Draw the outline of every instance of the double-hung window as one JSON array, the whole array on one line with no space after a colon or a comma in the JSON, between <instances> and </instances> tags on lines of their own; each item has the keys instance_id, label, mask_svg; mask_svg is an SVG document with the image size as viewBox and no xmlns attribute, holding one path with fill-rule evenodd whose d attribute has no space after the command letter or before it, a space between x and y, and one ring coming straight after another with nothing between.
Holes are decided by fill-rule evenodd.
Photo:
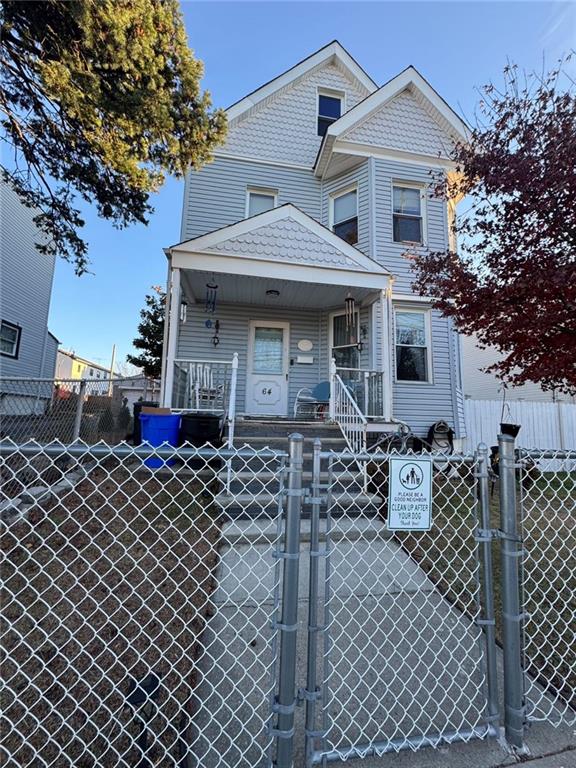
<instances>
[{"instance_id":1,"label":"double-hung window","mask_svg":"<svg viewBox=\"0 0 576 768\"><path fill-rule=\"evenodd\" d=\"M355 245L358 241L358 222L357 199L357 189L349 189L338 193L331 197L331 208L332 228L335 234L351 245Z\"/></svg>"},{"instance_id":2,"label":"double-hung window","mask_svg":"<svg viewBox=\"0 0 576 768\"><path fill-rule=\"evenodd\" d=\"M0 353L5 356L17 359L18 356L21 332L21 327L17 325L4 320L2 320L0 327Z\"/></svg>"},{"instance_id":3,"label":"double-hung window","mask_svg":"<svg viewBox=\"0 0 576 768\"><path fill-rule=\"evenodd\" d=\"M246 216L249 217L265 212L276 207L277 196L278 194L277 190L257 188L247 188L246 212Z\"/></svg>"},{"instance_id":4,"label":"double-hung window","mask_svg":"<svg viewBox=\"0 0 576 768\"><path fill-rule=\"evenodd\" d=\"M331 124L341 117L342 111L342 104L343 98L341 95L318 92L318 110L317 131L318 135L323 137Z\"/></svg>"},{"instance_id":5,"label":"double-hung window","mask_svg":"<svg viewBox=\"0 0 576 768\"><path fill-rule=\"evenodd\" d=\"M397 381L418 382L431 382L430 329L430 314L428 310L395 309L396 360L396 377Z\"/></svg>"},{"instance_id":6,"label":"double-hung window","mask_svg":"<svg viewBox=\"0 0 576 768\"><path fill-rule=\"evenodd\" d=\"M395 242L424 243L424 206L425 200L423 188L402 183L393 184L393 238Z\"/></svg>"}]
</instances>

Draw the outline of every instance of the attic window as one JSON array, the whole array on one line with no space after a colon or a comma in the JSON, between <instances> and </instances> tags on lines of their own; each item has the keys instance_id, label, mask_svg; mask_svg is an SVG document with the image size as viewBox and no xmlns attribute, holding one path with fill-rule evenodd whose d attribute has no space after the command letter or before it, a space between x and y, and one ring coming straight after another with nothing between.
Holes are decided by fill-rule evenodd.
<instances>
[{"instance_id":1,"label":"attic window","mask_svg":"<svg viewBox=\"0 0 576 768\"><path fill-rule=\"evenodd\" d=\"M318 135L323 137L326 133L329 126L338 119L339 119L342 113L342 96L318 93L318 116L317 131Z\"/></svg>"},{"instance_id":2,"label":"attic window","mask_svg":"<svg viewBox=\"0 0 576 768\"><path fill-rule=\"evenodd\" d=\"M278 191L277 190L258 188L248 188L246 202L246 216L250 217L267 211L276 208Z\"/></svg>"}]
</instances>

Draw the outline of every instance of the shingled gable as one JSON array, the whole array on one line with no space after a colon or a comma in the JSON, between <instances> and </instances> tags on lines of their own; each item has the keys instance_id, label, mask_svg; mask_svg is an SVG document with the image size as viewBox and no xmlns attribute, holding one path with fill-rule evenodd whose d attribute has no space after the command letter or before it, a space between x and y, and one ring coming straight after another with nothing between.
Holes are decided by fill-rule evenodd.
<instances>
[{"instance_id":1,"label":"shingled gable","mask_svg":"<svg viewBox=\"0 0 576 768\"><path fill-rule=\"evenodd\" d=\"M214 254L279 263L339 269L383 275L389 275L388 271L378 263L347 243L292 204L286 204L199 237L172 246L166 250L167 254Z\"/></svg>"},{"instance_id":2,"label":"shingled gable","mask_svg":"<svg viewBox=\"0 0 576 768\"><path fill-rule=\"evenodd\" d=\"M467 141L468 129L465 123L439 95L414 67L410 66L346 113L329 127L317 157L315 168L317 175L323 175L333 150L345 151L352 144L370 146L429 157L443 161L447 161L450 146L455 140ZM426 140L419 140L416 117L426 120Z\"/></svg>"},{"instance_id":3,"label":"shingled gable","mask_svg":"<svg viewBox=\"0 0 576 768\"><path fill-rule=\"evenodd\" d=\"M377 85L338 41L334 40L280 75L274 78L229 107L226 111L229 123L235 121L258 105L273 96L282 89L292 84L297 80L318 67L330 63L335 63L343 69L369 93L377 91Z\"/></svg>"}]
</instances>

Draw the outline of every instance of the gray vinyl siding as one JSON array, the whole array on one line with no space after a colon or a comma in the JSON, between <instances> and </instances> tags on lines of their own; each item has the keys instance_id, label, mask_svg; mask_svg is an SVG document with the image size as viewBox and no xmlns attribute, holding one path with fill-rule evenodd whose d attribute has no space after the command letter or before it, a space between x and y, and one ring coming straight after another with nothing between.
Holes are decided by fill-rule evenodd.
<instances>
[{"instance_id":1,"label":"gray vinyl siding","mask_svg":"<svg viewBox=\"0 0 576 768\"><path fill-rule=\"evenodd\" d=\"M55 378L55 374L57 355L59 341L51 334L47 333L47 339L46 350L42 375L43 378Z\"/></svg>"},{"instance_id":2,"label":"gray vinyl siding","mask_svg":"<svg viewBox=\"0 0 576 768\"><path fill-rule=\"evenodd\" d=\"M412 182L428 186L432 179L430 167L392 161L375 159L375 193L376 241L375 258L395 275L394 293L412 294L411 285L414 278L410 268L410 261L403 255L410 249L407 245L393 242L392 193L393 181ZM427 196L426 207L426 220L425 243L430 250L444 250L447 246L447 211L444 201Z\"/></svg>"},{"instance_id":3,"label":"gray vinyl siding","mask_svg":"<svg viewBox=\"0 0 576 768\"><path fill-rule=\"evenodd\" d=\"M178 358L205 360L231 360L234 352L238 353L239 360L236 407L239 413L245 413L247 358L250 320L261 320L289 322L289 356L293 363L289 368L288 395L288 414L292 413L297 391L304 387L312 388L321 381L328 378L327 371L321 372L320 338L321 328L321 315L319 311L298 309L262 307L247 305L219 305L217 316L220 323L220 344L215 348L211 342L214 331L205 327L206 314L201 307L196 306L189 310L186 323L181 325L178 342ZM314 364L296 364L296 356L303 353L298 351L297 344L300 339L310 339L314 346L310 354L314 357Z\"/></svg>"},{"instance_id":4,"label":"gray vinyl siding","mask_svg":"<svg viewBox=\"0 0 576 768\"><path fill-rule=\"evenodd\" d=\"M312 170L300 169L220 157L216 157L213 163L207 165L199 171L189 173L186 180L181 240L191 239L237 222L246 218L246 193L248 187L262 187L278 190L277 206L292 202L305 213L320 221L321 182L314 175Z\"/></svg>"},{"instance_id":5,"label":"gray vinyl siding","mask_svg":"<svg viewBox=\"0 0 576 768\"><path fill-rule=\"evenodd\" d=\"M330 196L339 191L355 184L357 185L358 225L358 242L356 247L366 255L370 256L370 220L369 197L369 182L368 159L361 166L324 183L322 189L322 217L321 222L324 226L329 227Z\"/></svg>"},{"instance_id":6,"label":"gray vinyl siding","mask_svg":"<svg viewBox=\"0 0 576 768\"><path fill-rule=\"evenodd\" d=\"M43 377L47 370L52 374L49 363L54 357L54 339L48 335L47 324L55 262L54 257L41 254L35 249L35 242L43 240L33 222L36 211L21 204L16 194L5 184L0 184L0 314L2 319L21 327L18 359L0 355L0 377ZM41 364L44 356L44 368Z\"/></svg>"}]
</instances>

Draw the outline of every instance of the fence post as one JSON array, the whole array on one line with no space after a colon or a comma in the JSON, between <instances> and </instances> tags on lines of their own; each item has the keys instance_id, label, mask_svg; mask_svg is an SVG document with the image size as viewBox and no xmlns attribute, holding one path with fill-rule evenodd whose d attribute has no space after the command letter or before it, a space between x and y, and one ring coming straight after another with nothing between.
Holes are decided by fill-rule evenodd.
<instances>
[{"instance_id":1,"label":"fence post","mask_svg":"<svg viewBox=\"0 0 576 768\"><path fill-rule=\"evenodd\" d=\"M482 442L478 447L477 491L480 510L479 521L484 534L481 540L482 554L483 598L484 613L483 620L486 655L487 685L487 709L490 728L497 728L499 716L498 685L495 628L494 588L492 552L492 540L489 533L492 528L490 511L489 470L489 462L488 447Z\"/></svg>"},{"instance_id":2,"label":"fence post","mask_svg":"<svg viewBox=\"0 0 576 768\"><path fill-rule=\"evenodd\" d=\"M72 438L73 442L79 439L80 435L85 393L87 381L85 378L80 381L79 393L76 405L75 419Z\"/></svg>"},{"instance_id":3,"label":"fence post","mask_svg":"<svg viewBox=\"0 0 576 768\"><path fill-rule=\"evenodd\" d=\"M279 555L284 559L281 622L277 626L280 632L280 655L278 693L275 705L277 716L276 727L273 732L277 740L276 759L275 765L279 768L292 768L294 748L294 715L296 704L296 660L297 652L299 559L300 547L300 532L302 497L303 436L295 433L289 436L289 448L288 483L285 524L284 551Z\"/></svg>"},{"instance_id":4,"label":"fence post","mask_svg":"<svg viewBox=\"0 0 576 768\"><path fill-rule=\"evenodd\" d=\"M516 505L515 464L515 448L514 437L500 434L498 437L499 455L501 542L503 642L505 726L505 736L508 743L519 749L523 748L524 738L524 721L525 717L521 649L521 620L519 578L519 559L521 552L519 546Z\"/></svg>"},{"instance_id":5,"label":"fence post","mask_svg":"<svg viewBox=\"0 0 576 768\"><path fill-rule=\"evenodd\" d=\"M306 701L305 740L305 763L307 767L312 765L313 754L315 745L314 736L316 721L316 703L318 696L316 681L317 675L317 652L318 632L322 629L318 625L318 583L320 550L319 539L320 509L320 499L321 489L320 478L321 462L320 458L321 446L321 441L318 437L314 439L313 450L312 491L312 503L310 537L310 559L308 629L307 670L306 690L304 694Z\"/></svg>"}]
</instances>

